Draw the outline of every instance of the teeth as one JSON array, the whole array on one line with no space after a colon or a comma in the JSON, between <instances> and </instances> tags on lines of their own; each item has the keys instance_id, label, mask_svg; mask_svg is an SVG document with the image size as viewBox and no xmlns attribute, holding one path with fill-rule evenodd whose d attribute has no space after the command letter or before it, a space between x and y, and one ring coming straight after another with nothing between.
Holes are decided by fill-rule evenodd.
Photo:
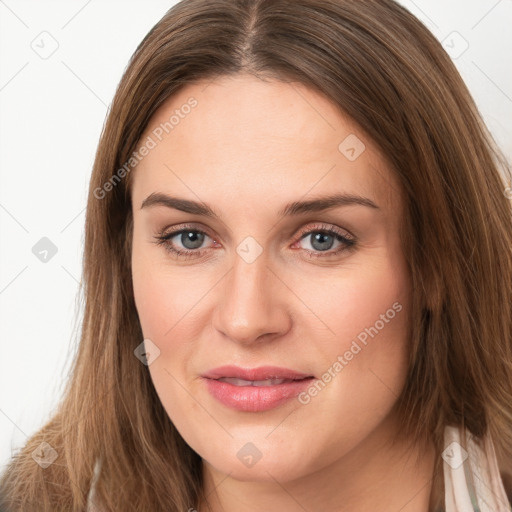
<instances>
[{"instance_id":1,"label":"teeth","mask_svg":"<svg viewBox=\"0 0 512 512\"><path fill-rule=\"evenodd\" d=\"M269 380L257 381L253 381L252 385L255 386L269 386L281 384L285 382L291 382L291 380L287 379L267 379Z\"/></svg>"},{"instance_id":2,"label":"teeth","mask_svg":"<svg viewBox=\"0 0 512 512\"><path fill-rule=\"evenodd\" d=\"M258 387L278 385L287 382L292 382L292 379L271 379L256 381L252 381L236 378L220 378L219 381L229 383L236 386L254 386Z\"/></svg>"}]
</instances>

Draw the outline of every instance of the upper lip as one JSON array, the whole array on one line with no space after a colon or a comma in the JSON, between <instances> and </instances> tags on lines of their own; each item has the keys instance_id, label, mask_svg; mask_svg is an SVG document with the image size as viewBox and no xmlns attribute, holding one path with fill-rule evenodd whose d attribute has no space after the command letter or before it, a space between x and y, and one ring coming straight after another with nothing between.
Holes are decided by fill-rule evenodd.
<instances>
[{"instance_id":1,"label":"upper lip","mask_svg":"<svg viewBox=\"0 0 512 512\"><path fill-rule=\"evenodd\" d=\"M272 379L287 379L298 380L314 376L286 368L274 366L263 366L255 368L243 368L231 365L214 368L203 374L202 377L216 380L222 378L237 378L250 381L256 381Z\"/></svg>"}]
</instances>

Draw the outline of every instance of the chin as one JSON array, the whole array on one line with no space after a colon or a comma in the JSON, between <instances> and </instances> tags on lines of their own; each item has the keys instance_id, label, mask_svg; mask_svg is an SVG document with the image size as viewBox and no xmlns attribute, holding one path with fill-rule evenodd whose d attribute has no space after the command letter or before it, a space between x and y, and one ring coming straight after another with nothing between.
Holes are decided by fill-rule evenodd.
<instances>
[{"instance_id":1,"label":"chin","mask_svg":"<svg viewBox=\"0 0 512 512\"><path fill-rule=\"evenodd\" d=\"M302 453L295 453L296 447L287 448L281 442L277 445L267 441L265 446L255 440L254 444L250 442L243 443L233 442L228 446L224 445L218 450L212 451L207 449L208 453L200 454L203 460L223 475L228 475L232 478L241 481L282 482L293 481L319 469L320 464L316 464L311 457L311 451L309 451L307 461L304 456L304 450L298 450ZM319 456L318 460L323 459Z\"/></svg>"}]
</instances>

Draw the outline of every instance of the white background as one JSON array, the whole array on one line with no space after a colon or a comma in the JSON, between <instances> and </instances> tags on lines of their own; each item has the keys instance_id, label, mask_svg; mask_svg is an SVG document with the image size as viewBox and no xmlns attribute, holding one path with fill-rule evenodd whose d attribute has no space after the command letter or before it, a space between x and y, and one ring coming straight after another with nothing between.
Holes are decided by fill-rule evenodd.
<instances>
[{"instance_id":1,"label":"white background","mask_svg":"<svg viewBox=\"0 0 512 512\"><path fill-rule=\"evenodd\" d=\"M97 144L108 106L131 54L147 32L176 1L40 1L0 0L0 244L0 472L10 456L50 416L62 393L65 376L76 348L81 310L75 303L80 278L84 217L88 183ZM445 40L489 127L508 158L512 158L512 0L401 0L441 41ZM32 247L43 237L47 237L57 246L57 253L45 264L32 253ZM42 59L36 52L48 51L59 46L51 56Z\"/></svg>"}]
</instances>

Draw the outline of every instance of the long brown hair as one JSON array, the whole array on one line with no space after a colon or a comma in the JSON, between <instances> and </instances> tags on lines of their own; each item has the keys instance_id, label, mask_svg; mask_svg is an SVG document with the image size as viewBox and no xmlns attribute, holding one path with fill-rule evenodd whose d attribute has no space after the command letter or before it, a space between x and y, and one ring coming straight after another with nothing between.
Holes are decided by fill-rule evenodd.
<instances>
[{"instance_id":1,"label":"long brown hair","mask_svg":"<svg viewBox=\"0 0 512 512\"><path fill-rule=\"evenodd\" d=\"M512 214L505 190L512 185L510 170L487 131L468 90L442 46L414 16L391 0L184 0L169 10L138 46L120 82L99 143L90 184L87 209L83 275L84 314L80 344L65 395L53 417L26 444L12 460L1 481L4 507L14 511L84 511L96 461L101 462L96 488L97 503L105 510L183 511L197 506L202 492L201 458L182 439L160 403L147 369L132 353L143 339L134 302L130 266L132 226L129 170L118 172L131 157L151 117L163 102L188 83L243 72L260 77L302 83L323 94L355 121L385 154L401 185L407 214L403 218L403 249L408 262L414 293L410 329L410 362L407 383L396 405L403 426L401 434L422 443L430 439L441 452L444 425L462 426L479 438L488 431L493 437L504 480L512 470ZM59 454L51 466L43 470L30 455L45 441ZM434 509L442 505L442 464L438 455L431 503Z\"/></svg>"}]
</instances>

